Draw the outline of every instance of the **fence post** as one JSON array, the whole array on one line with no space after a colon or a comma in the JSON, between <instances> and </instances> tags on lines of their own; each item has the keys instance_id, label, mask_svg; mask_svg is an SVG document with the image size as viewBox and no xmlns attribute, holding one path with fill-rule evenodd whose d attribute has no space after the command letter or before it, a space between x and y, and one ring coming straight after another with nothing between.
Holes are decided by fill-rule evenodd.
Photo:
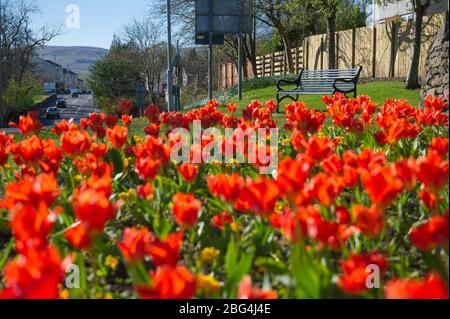
<instances>
[{"instance_id":1,"label":"fence post","mask_svg":"<svg viewBox=\"0 0 450 319\"><path fill-rule=\"evenodd\" d=\"M265 56L261 56L261 77L265 77Z\"/></svg>"},{"instance_id":2,"label":"fence post","mask_svg":"<svg viewBox=\"0 0 450 319\"><path fill-rule=\"evenodd\" d=\"M304 60L303 67L304 69L308 69L309 67L309 42L307 38L305 38L305 41L303 50L303 54Z\"/></svg>"},{"instance_id":3,"label":"fence post","mask_svg":"<svg viewBox=\"0 0 450 319\"><path fill-rule=\"evenodd\" d=\"M321 52L320 53L320 69L323 70L323 66L324 50L323 46L324 42L323 40L323 36L321 36L320 47Z\"/></svg>"},{"instance_id":4,"label":"fence post","mask_svg":"<svg viewBox=\"0 0 450 319\"><path fill-rule=\"evenodd\" d=\"M336 68L339 68L339 49L340 41L339 43L340 37L340 36L338 32L336 32L335 35L335 41L336 45L335 50L336 51L335 56L335 62Z\"/></svg>"},{"instance_id":5,"label":"fence post","mask_svg":"<svg viewBox=\"0 0 450 319\"><path fill-rule=\"evenodd\" d=\"M377 34L377 30L375 26L373 26L372 33L372 68L371 72L372 78L375 78L376 76L376 52L377 48L376 44Z\"/></svg>"},{"instance_id":6,"label":"fence post","mask_svg":"<svg viewBox=\"0 0 450 319\"><path fill-rule=\"evenodd\" d=\"M274 53L271 53L270 60L270 74L273 78L274 74L274 66L275 68L274 64L275 64L274 62L275 58Z\"/></svg>"},{"instance_id":7,"label":"fence post","mask_svg":"<svg viewBox=\"0 0 450 319\"><path fill-rule=\"evenodd\" d=\"M356 63L356 30L354 27L352 30L352 42L351 46L352 54L352 68L354 68Z\"/></svg>"}]
</instances>

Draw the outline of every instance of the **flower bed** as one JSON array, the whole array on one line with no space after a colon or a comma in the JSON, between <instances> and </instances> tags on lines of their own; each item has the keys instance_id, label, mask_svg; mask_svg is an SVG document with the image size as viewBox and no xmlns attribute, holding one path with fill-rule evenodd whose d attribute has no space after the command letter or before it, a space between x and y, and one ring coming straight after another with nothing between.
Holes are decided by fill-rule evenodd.
<instances>
[{"instance_id":1,"label":"flower bed","mask_svg":"<svg viewBox=\"0 0 450 319\"><path fill-rule=\"evenodd\" d=\"M278 129L271 115L277 106L271 101L264 105L256 100L241 112L234 103L227 106L228 113L220 112L215 101L188 113L160 113L157 107L149 106L144 113L148 121L145 139L129 134L128 127L132 122L129 103L122 102L118 109L121 115L92 114L78 125L63 121L53 128L57 140L40 138L41 124L33 112L16 124L24 138L20 142L0 131L0 242L0 298L338 298L352 296L367 298L448 298L448 115L442 111L449 106L438 99L428 96L421 110L402 100L388 100L381 106L373 104L367 96L349 100L340 94L322 99L329 112L317 112L296 101L286 107L286 125L277 140L278 164L270 175L261 175L260 170L266 163L259 161L248 163L205 161L175 164L172 151L181 142L176 128L190 129L199 120L202 128L240 128L248 131ZM212 142L224 148L228 142L237 147L235 140L204 134L202 139L190 147L189 160L205 151ZM248 159L251 152L271 154L274 146L246 144L242 158Z\"/></svg>"}]
</instances>

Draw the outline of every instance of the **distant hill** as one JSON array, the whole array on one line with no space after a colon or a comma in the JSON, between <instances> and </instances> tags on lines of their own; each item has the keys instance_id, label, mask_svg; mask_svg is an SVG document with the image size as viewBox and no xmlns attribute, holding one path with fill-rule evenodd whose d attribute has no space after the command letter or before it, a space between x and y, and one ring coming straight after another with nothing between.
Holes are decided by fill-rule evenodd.
<instances>
[{"instance_id":1,"label":"distant hill","mask_svg":"<svg viewBox=\"0 0 450 319\"><path fill-rule=\"evenodd\" d=\"M101 48L91 47L76 46L72 47L56 46L44 46L38 53L40 57L48 60L55 61L55 55L56 57L56 62L62 66L67 67L80 75L84 75L88 74L91 66L94 62L100 59L106 55L109 50Z\"/></svg>"}]
</instances>

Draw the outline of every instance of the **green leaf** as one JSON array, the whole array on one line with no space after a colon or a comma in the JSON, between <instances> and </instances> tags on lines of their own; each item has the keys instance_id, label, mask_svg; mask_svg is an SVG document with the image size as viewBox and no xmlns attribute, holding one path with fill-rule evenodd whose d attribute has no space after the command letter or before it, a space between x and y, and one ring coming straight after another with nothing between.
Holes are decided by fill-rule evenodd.
<instances>
[{"instance_id":1,"label":"green leaf","mask_svg":"<svg viewBox=\"0 0 450 319\"><path fill-rule=\"evenodd\" d=\"M0 264L0 269L3 269L3 267L6 263L11 252L13 245L14 241L15 240L11 239L8 244L3 250L2 255L1 253Z\"/></svg>"},{"instance_id":2,"label":"green leaf","mask_svg":"<svg viewBox=\"0 0 450 319\"><path fill-rule=\"evenodd\" d=\"M114 166L114 171L116 175L122 173L124 168L122 157L121 153L117 150L116 149L112 149L107 153L106 158L107 160L112 162Z\"/></svg>"},{"instance_id":3,"label":"green leaf","mask_svg":"<svg viewBox=\"0 0 450 319\"><path fill-rule=\"evenodd\" d=\"M259 267L263 267L270 271L275 273L282 274L286 271L286 265L279 261L278 261L271 257L258 257L255 261L255 265Z\"/></svg>"},{"instance_id":4,"label":"green leaf","mask_svg":"<svg viewBox=\"0 0 450 319\"><path fill-rule=\"evenodd\" d=\"M250 252L246 252L240 260L235 266L232 272L228 275L228 279L226 283L226 289L228 292L228 298L236 298L237 294L237 289L240 282L243 276L248 273L251 267L253 260L255 250L253 247Z\"/></svg>"},{"instance_id":5,"label":"green leaf","mask_svg":"<svg viewBox=\"0 0 450 319\"><path fill-rule=\"evenodd\" d=\"M225 269L228 276L233 273L234 270L237 262L238 254L237 248L234 240L230 240L230 241L227 248L227 252L225 258Z\"/></svg>"},{"instance_id":6,"label":"green leaf","mask_svg":"<svg viewBox=\"0 0 450 319\"><path fill-rule=\"evenodd\" d=\"M292 249L290 260L291 274L295 281L295 297L298 298L318 299L320 296L320 275L318 272L320 265L312 259L302 244L296 244Z\"/></svg>"}]
</instances>

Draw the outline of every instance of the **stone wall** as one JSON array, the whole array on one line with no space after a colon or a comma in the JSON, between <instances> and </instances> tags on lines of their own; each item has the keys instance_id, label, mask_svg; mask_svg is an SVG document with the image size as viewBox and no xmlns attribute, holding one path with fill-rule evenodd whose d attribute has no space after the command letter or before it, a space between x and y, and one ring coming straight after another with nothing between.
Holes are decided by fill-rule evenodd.
<instances>
[{"instance_id":1,"label":"stone wall","mask_svg":"<svg viewBox=\"0 0 450 319\"><path fill-rule=\"evenodd\" d=\"M437 35L428 52L428 55L426 59L422 88L422 101L427 95L431 95L444 98L445 100L449 100L449 28L448 15L445 23Z\"/></svg>"}]
</instances>

